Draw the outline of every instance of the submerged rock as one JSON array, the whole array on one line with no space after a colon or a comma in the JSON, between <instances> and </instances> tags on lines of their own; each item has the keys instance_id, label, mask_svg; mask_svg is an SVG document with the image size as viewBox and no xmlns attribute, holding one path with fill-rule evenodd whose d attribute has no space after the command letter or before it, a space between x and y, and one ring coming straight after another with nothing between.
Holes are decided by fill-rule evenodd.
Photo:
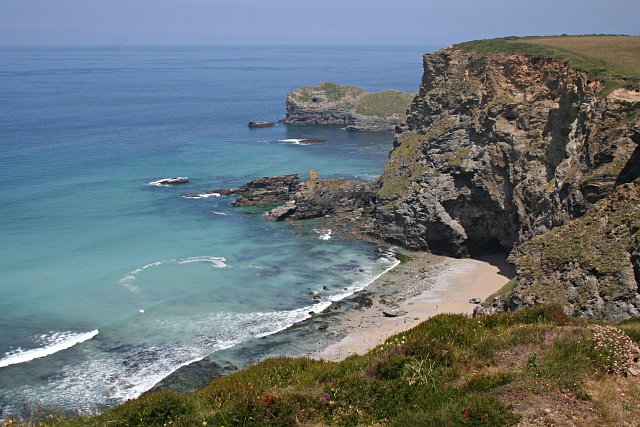
<instances>
[{"instance_id":1,"label":"submerged rock","mask_svg":"<svg viewBox=\"0 0 640 427\"><path fill-rule=\"evenodd\" d=\"M302 139L297 143L300 145L306 145L323 144L328 142L326 140L318 139Z\"/></svg>"}]
</instances>

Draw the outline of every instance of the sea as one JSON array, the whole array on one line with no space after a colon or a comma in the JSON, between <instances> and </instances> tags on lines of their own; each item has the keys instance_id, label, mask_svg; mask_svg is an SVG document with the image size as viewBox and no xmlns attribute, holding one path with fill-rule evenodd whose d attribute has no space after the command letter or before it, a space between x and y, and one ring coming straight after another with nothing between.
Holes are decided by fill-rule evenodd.
<instances>
[{"instance_id":1,"label":"sea","mask_svg":"<svg viewBox=\"0 0 640 427\"><path fill-rule=\"evenodd\" d=\"M313 169L321 176L373 180L379 175L392 145L392 133L348 132L338 126L278 126L261 129L248 129L249 120L277 121L285 116L285 97L292 89L325 81L359 85L371 91L394 89L417 92L422 72L422 55L435 46L200 46L4 47L0 50L0 416L26 406L85 411L116 405L142 393L181 367L239 345L249 349L261 339L291 327L366 286L398 262L374 244L353 240L327 229L321 219L290 224L264 221L264 208L232 208L233 196L183 197L218 188L234 188L258 177L297 172L303 179ZM188 177L188 185L157 186L159 178ZM321 138L328 143L315 145L297 144L302 138ZM321 292L321 301L312 300L309 292Z\"/></svg>"}]
</instances>

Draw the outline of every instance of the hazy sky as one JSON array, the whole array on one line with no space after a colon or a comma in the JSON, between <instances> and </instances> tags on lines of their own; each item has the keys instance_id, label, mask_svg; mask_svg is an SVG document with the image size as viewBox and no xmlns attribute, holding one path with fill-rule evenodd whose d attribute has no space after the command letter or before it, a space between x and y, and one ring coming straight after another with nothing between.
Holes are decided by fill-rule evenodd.
<instances>
[{"instance_id":1,"label":"hazy sky","mask_svg":"<svg viewBox=\"0 0 640 427\"><path fill-rule=\"evenodd\" d=\"M15 0L0 0L0 44L289 44L416 44L443 45L466 40L511 35L523 35L599 33L640 34L640 0L330 0Z\"/></svg>"}]
</instances>

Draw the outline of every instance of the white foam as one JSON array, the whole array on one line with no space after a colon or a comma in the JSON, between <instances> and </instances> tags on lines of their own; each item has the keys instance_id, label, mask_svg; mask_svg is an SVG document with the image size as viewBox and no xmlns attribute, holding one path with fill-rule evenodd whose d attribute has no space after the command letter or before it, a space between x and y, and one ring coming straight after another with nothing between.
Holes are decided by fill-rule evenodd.
<instances>
[{"instance_id":1,"label":"white foam","mask_svg":"<svg viewBox=\"0 0 640 427\"><path fill-rule=\"evenodd\" d=\"M213 192L209 192L211 193L202 193L194 194L184 195L181 197L188 199L197 199L213 197L221 197L221 194Z\"/></svg>"},{"instance_id":2,"label":"white foam","mask_svg":"<svg viewBox=\"0 0 640 427\"><path fill-rule=\"evenodd\" d=\"M16 364L24 363L38 358L42 358L70 348L78 344L91 339L99 333L98 329L87 333L55 332L48 336L43 334L40 339L48 344L43 347L39 348L24 350L26 349L19 348L13 351L5 353L5 357L0 360L0 368Z\"/></svg>"},{"instance_id":3,"label":"white foam","mask_svg":"<svg viewBox=\"0 0 640 427\"><path fill-rule=\"evenodd\" d=\"M119 279L118 284L131 292L136 293L141 291L139 287L133 283L137 278L138 275L146 269L162 265L179 264L177 265L199 262L204 262L212 264L216 268L224 268L229 266L225 263L226 259L223 257L201 256L193 257L181 259L172 259L153 262L138 268L126 274L126 275Z\"/></svg>"},{"instance_id":4,"label":"white foam","mask_svg":"<svg viewBox=\"0 0 640 427\"><path fill-rule=\"evenodd\" d=\"M222 212L215 211L213 211L211 212L217 215L225 216L229 216L233 214L231 214Z\"/></svg>"},{"instance_id":5,"label":"white foam","mask_svg":"<svg viewBox=\"0 0 640 427\"><path fill-rule=\"evenodd\" d=\"M322 240L329 240L331 239L332 231L331 229L327 229L323 228L315 229L316 228L312 229L318 234L320 234L319 239Z\"/></svg>"},{"instance_id":6,"label":"white foam","mask_svg":"<svg viewBox=\"0 0 640 427\"><path fill-rule=\"evenodd\" d=\"M188 180L188 177L174 177L170 178L164 178L154 181L152 181L148 183L149 185L165 187L163 186L171 186L173 182L184 180Z\"/></svg>"},{"instance_id":7,"label":"white foam","mask_svg":"<svg viewBox=\"0 0 640 427\"><path fill-rule=\"evenodd\" d=\"M198 262L205 262L210 263L216 268L224 268L228 265L225 263L226 259L222 257L201 256L199 257L194 257L177 260L171 260L178 264L186 264Z\"/></svg>"},{"instance_id":8,"label":"white foam","mask_svg":"<svg viewBox=\"0 0 640 427\"><path fill-rule=\"evenodd\" d=\"M284 142L291 143L296 145L300 145L301 141L303 141L303 139L282 139L277 141L282 142Z\"/></svg>"}]
</instances>

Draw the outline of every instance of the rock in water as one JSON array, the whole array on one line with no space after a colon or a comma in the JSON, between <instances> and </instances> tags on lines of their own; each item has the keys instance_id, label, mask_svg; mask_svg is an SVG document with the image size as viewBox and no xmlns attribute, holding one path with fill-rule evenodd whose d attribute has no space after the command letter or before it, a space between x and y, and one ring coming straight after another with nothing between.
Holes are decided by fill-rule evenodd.
<instances>
[{"instance_id":1,"label":"rock in water","mask_svg":"<svg viewBox=\"0 0 640 427\"><path fill-rule=\"evenodd\" d=\"M263 128L274 127L275 123L268 121L251 121L247 124L249 128Z\"/></svg>"},{"instance_id":2,"label":"rock in water","mask_svg":"<svg viewBox=\"0 0 640 427\"><path fill-rule=\"evenodd\" d=\"M275 208L271 210L267 213L267 220L272 221L282 221L290 217L296 210L296 206L294 201L288 201L286 204Z\"/></svg>"},{"instance_id":3,"label":"rock in water","mask_svg":"<svg viewBox=\"0 0 640 427\"><path fill-rule=\"evenodd\" d=\"M265 177L253 180L233 191L239 196L233 204L235 206L266 206L285 202L291 199L293 194L298 190L300 183L297 173L272 177Z\"/></svg>"},{"instance_id":4,"label":"rock in water","mask_svg":"<svg viewBox=\"0 0 640 427\"><path fill-rule=\"evenodd\" d=\"M172 178L165 178L155 181L149 182L150 185L161 186L166 186L179 185L189 183L189 181L188 177L174 177Z\"/></svg>"},{"instance_id":5,"label":"rock in water","mask_svg":"<svg viewBox=\"0 0 640 427\"><path fill-rule=\"evenodd\" d=\"M328 82L324 82L317 86L308 86L300 88L289 93L286 100L287 116L283 123L292 125L323 124L344 125L350 130L387 131L392 130L404 120L406 111L415 94L392 90L370 93L360 87L352 86L343 86Z\"/></svg>"},{"instance_id":6,"label":"rock in water","mask_svg":"<svg viewBox=\"0 0 640 427\"><path fill-rule=\"evenodd\" d=\"M318 139L302 139L297 143L301 145L306 145L323 144L327 142L326 140Z\"/></svg>"}]
</instances>

